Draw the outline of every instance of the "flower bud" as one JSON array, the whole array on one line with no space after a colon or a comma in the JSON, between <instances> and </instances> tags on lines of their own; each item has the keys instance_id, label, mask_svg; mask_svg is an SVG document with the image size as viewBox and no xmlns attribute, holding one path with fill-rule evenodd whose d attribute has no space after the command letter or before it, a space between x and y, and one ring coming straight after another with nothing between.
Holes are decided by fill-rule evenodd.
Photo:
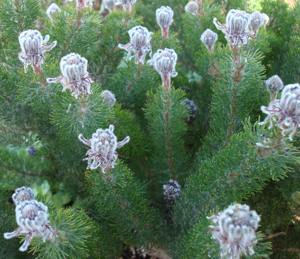
<instances>
[{"instance_id":1,"label":"flower bud","mask_svg":"<svg viewBox=\"0 0 300 259\"><path fill-rule=\"evenodd\" d=\"M263 26L265 22L265 18L263 14L257 11L254 12L250 14L249 26L249 30L252 34L254 37L258 34L257 33L261 26Z\"/></svg>"},{"instance_id":2,"label":"flower bud","mask_svg":"<svg viewBox=\"0 0 300 259\"><path fill-rule=\"evenodd\" d=\"M210 53L211 52L214 50L214 46L215 44L218 39L218 35L216 33L209 29L207 29L202 33L200 38L203 43Z\"/></svg>"},{"instance_id":3,"label":"flower bud","mask_svg":"<svg viewBox=\"0 0 300 259\"><path fill-rule=\"evenodd\" d=\"M275 75L271 77L265 81L265 85L269 92L271 93L275 93L281 91L283 89L284 85L281 79L278 75Z\"/></svg>"},{"instance_id":4,"label":"flower bud","mask_svg":"<svg viewBox=\"0 0 300 259\"><path fill-rule=\"evenodd\" d=\"M102 97L104 102L109 106L112 107L114 106L116 102L116 98L114 94L110 91L108 90L104 90L103 92L102 90L101 97Z\"/></svg>"},{"instance_id":5,"label":"flower bud","mask_svg":"<svg viewBox=\"0 0 300 259\"><path fill-rule=\"evenodd\" d=\"M164 38L168 38L169 36L169 28L173 22L173 18L174 14L173 10L168 6L162 6L156 10L156 20L161 29L163 39Z\"/></svg>"},{"instance_id":6,"label":"flower bud","mask_svg":"<svg viewBox=\"0 0 300 259\"><path fill-rule=\"evenodd\" d=\"M189 13L195 16L198 15L199 11L200 8L198 3L196 2L198 1L189 1L185 6L185 12Z\"/></svg>"},{"instance_id":7,"label":"flower bud","mask_svg":"<svg viewBox=\"0 0 300 259\"><path fill-rule=\"evenodd\" d=\"M86 154L87 158L83 159L88 161L87 169L91 169L92 170L97 169L99 166L104 174L114 168L116 162L118 157L116 150L122 147L129 142L130 138L128 136L118 143L117 138L114 133L114 126L110 125L108 129L99 129L93 134L91 139L85 139L82 134L78 135L79 140L90 148Z\"/></svg>"},{"instance_id":8,"label":"flower bud","mask_svg":"<svg viewBox=\"0 0 300 259\"><path fill-rule=\"evenodd\" d=\"M103 0L102 3L103 9L111 11L113 11L115 6L115 0Z\"/></svg>"},{"instance_id":9,"label":"flower bud","mask_svg":"<svg viewBox=\"0 0 300 259\"><path fill-rule=\"evenodd\" d=\"M27 68L30 64L33 68L35 73L41 73L41 66L44 62L45 57L45 53L51 50L56 46L57 42L55 41L52 43L48 45L47 43L48 43L50 37L47 35L43 38L40 32L36 30L26 30L28 31L23 31L19 36L19 42L21 49L21 51L18 56L19 56L19 60L24 64L24 69L26 73L27 69Z\"/></svg>"},{"instance_id":10,"label":"flower bud","mask_svg":"<svg viewBox=\"0 0 300 259\"><path fill-rule=\"evenodd\" d=\"M53 22L53 18L52 16L57 13L61 12L61 10L59 6L57 4L53 3L51 4L50 4L46 12L46 13L48 17L51 21L52 22Z\"/></svg>"},{"instance_id":11,"label":"flower bud","mask_svg":"<svg viewBox=\"0 0 300 259\"><path fill-rule=\"evenodd\" d=\"M167 203L167 205L171 206L180 195L181 191L181 187L179 183L176 180L170 179L167 183L163 185L163 190L164 198Z\"/></svg>"},{"instance_id":12,"label":"flower bud","mask_svg":"<svg viewBox=\"0 0 300 259\"><path fill-rule=\"evenodd\" d=\"M121 49L125 49L128 53L128 58L130 58L134 57L135 59L136 64L144 64L145 58L148 53L151 52L151 45L152 33L148 31L148 29L142 26L136 26L131 29L128 32L130 38L130 42L126 45L120 44L117 46Z\"/></svg>"},{"instance_id":13,"label":"flower bud","mask_svg":"<svg viewBox=\"0 0 300 259\"><path fill-rule=\"evenodd\" d=\"M87 70L88 61L86 59L75 53L70 53L62 58L60 62L60 69L62 75L56 78L48 78L47 81L49 83L61 83L63 87L63 91L69 90L74 97L77 98L81 96L85 96L91 94L91 85L92 81Z\"/></svg>"},{"instance_id":14,"label":"flower bud","mask_svg":"<svg viewBox=\"0 0 300 259\"><path fill-rule=\"evenodd\" d=\"M135 4L137 0L116 0L116 5L121 5L124 11L131 13L132 12L132 8L134 4Z\"/></svg>"},{"instance_id":15,"label":"flower bud","mask_svg":"<svg viewBox=\"0 0 300 259\"><path fill-rule=\"evenodd\" d=\"M78 10L83 9L87 7L92 7L93 5L93 0L76 0L76 7Z\"/></svg>"},{"instance_id":16,"label":"flower bud","mask_svg":"<svg viewBox=\"0 0 300 259\"><path fill-rule=\"evenodd\" d=\"M162 80L163 86L168 90L171 86L171 77L176 77L177 73L175 69L177 61L177 56L176 52L172 49L165 48L164 50L160 49L153 55L152 59L148 61L149 64L153 66L153 67L160 75Z\"/></svg>"}]
</instances>

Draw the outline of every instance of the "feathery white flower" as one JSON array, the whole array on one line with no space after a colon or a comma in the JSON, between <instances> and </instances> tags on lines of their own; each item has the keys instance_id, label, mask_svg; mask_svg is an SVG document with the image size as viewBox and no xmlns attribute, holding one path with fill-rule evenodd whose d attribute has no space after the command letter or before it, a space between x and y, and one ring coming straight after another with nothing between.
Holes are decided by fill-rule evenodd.
<instances>
[{"instance_id":1,"label":"feathery white flower","mask_svg":"<svg viewBox=\"0 0 300 259\"><path fill-rule=\"evenodd\" d=\"M297 132L297 131L300 126L300 84L292 84L285 86L282 92L280 99L272 100L268 106L262 106L261 109L263 113L268 114L264 121L259 124L263 125L269 122L269 128L273 128L274 125L280 129L283 136L288 136L291 141Z\"/></svg>"},{"instance_id":2,"label":"feathery white flower","mask_svg":"<svg viewBox=\"0 0 300 259\"><path fill-rule=\"evenodd\" d=\"M52 4L51 3L47 9L46 13L48 17L51 21L53 21L53 17L52 16L57 13L61 12L61 9L57 4L53 3Z\"/></svg>"},{"instance_id":3,"label":"feathery white flower","mask_svg":"<svg viewBox=\"0 0 300 259\"><path fill-rule=\"evenodd\" d=\"M215 44L218 39L218 35L216 33L209 29L207 29L202 33L200 38L203 43L210 53L211 52L212 52Z\"/></svg>"},{"instance_id":4,"label":"feathery white flower","mask_svg":"<svg viewBox=\"0 0 300 259\"><path fill-rule=\"evenodd\" d=\"M69 90L74 97L77 98L81 96L85 96L91 94L91 85L92 81L87 70L88 62L84 57L82 57L78 54L74 53L70 53L61 59L60 64L61 76L54 78L47 78L47 82L51 84L52 83L61 83L63 87L63 91Z\"/></svg>"},{"instance_id":5,"label":"feathery white flower","mask_svg":"<svg viewBox=\"0 0 300 259\"><path fill-rule=\"evenodd\" d=\"M22 186L24 187L17 188L12 196L12 199L15 205L18 205L23 202L29 200L34 200L35 198L35 196L32 189L28 187Z\"/></svg>"},{"instance_id":6,"label":"feathery white flower","mask_svg":"<svg viewBox=\"0 0 300 259\"><path fill-rule=\"evenodd\" d=\"M233 204L223 211L208 218L214 223L210 227L212 233L212 237L219 243L221 252L221 258L237 259L244 255L252 255L255 253L253 248L257 242L256 231L259 225L260 219L259 215L254 211L250 210L249 206L245 205L237 204Z\"/></svg>"},{"instance_id":7,"label":"feathery white flower","mask_svg":"<svg viewBox=\"0 0 300 259\"><path fill-rule=\"evenodd\" d=\"M250 34L251 32L254 37L257 35L257 34L259 30L263 25L264 27L265 21L265 16L261 13L257 11L256 11L250 14L249 27Z\"/></svg>"},{"instance_id":8,"label":"feathery white flower","mask_svg":"<svg viewBox=\"0 0 300 259\"><path fill-rule=\"evenodd\" d=\"M162 6L156 10L156 20L161 29L163 39L164 38L168 38L169 36L169 29L172 23L173 23L173 19L174 13L172 9L168 6Z\"/></svg>"},{"instance_id":9,"label":"feathery white flower","mask_svg":"<svg viewBox=\"0 0 300 259\"><path fill-rule=\"evenodd\" d=\"M177 75L176 69L175 69L177 61L177 56L176 52L172 49L164 48L166 49L159 49L148 62L148 64L152 65L155 70L160 74L162 80L163 86L168 90L171 86L171 77L176 77Z\"/></svg>"},{"instance_id":10,"label":"feathery white flower","mask_svg":"<svg viewBox=\"0 0 300 259\"><path fill-rule=\"evenodd\" d=\"M129 43L124 45L119 43L118 47L127 51L128 53L128 57L130 58L134 57L137 64L144 64L146 55L150 52L151 52L151 45L152 33L148 31L149 30L145 27L141 26L136 26L132 28L128 31L128 32L130 39Z\"/></svg>"},{"instance_id":11,"label":"feathery white flower","mask_svg":"<svg viewBox=\"0 0 300 259\"><path fill-rule=\"evenodd\" d=\"M51 226L48 219L48 208L42 203L35 200L27 200L17 205L15 210L16 216L16 221L19 227L14 231L3 234L5 239L9 239L20 236L25 236L25 240L19 250L23 252L27 250L31 242L34 237L40 237L44 242L48 240L53 240L56 236L56 232Z\"/></svg>"},{"instance_id":12,"label":"feathery white flower","mask_svg":"<svg viewBox=\"0 0 300 259\"><path fill-rule=\"evenodd\" d=\"M129 142L130 138L128 136L121 141L119 143L114 133L114 126L110 125L108 129L99 129L93 134L91 139L86 139L81 133L78 137L81 142L91 148L87 151L85 160L87 160L88 164L87 169L95 170L99 167L101 168L103 173L105 173L114 168L116 162L118 157L117 150L122 147Z\"/></svg>"},{"instance_id":13,"label":"feathery white flower","mask_svg":"<svg viewBox=\"0 0 300 259\"><path fill-rule=\"evenodd\" d=\"M112 92L108 90L104 90L103 92L102 90L101 96L106 104L112 107L114 106L116 102L116 98L114 94Z\"/></svg>"},{"instance_id":14,"label":"feathery white flower","mask_svg":"<svg viewBox=\"0 0 300 259\"><path fill-rule=\"evenodd\" d=\"M18 56L20 60L24 65L25 73L27 70L27 66L31 65L36 73L41 73L41 66L44 62L45 58L45 53L50 51L56 46L57 42L55 41L50 44L47 44L50 38L48 34L44 38L38 30L27 30L20 33L19 38L19 42L21 49L21 51Z\"/></svg>"}]
</instances>

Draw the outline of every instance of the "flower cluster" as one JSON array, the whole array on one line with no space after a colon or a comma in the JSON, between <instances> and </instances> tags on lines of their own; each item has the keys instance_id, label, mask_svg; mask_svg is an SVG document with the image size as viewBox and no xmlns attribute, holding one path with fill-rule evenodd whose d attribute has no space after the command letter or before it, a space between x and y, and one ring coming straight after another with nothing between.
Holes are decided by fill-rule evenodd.
<instances>
[{"instance_id":1,"label":"flower cluster","mask_svg":"<svg viewBox=\"0 0 300 259\"><path fill-rule=\"evenodd\" d=\"M181 191L181 187L179 183L175 180L170 179L167 183L163 185L163 189L164 199L169 203L171 203L175 201L180 195Z\"/></svg>"},{"instance_id":2,"label":"flower cluster","mask_svg":"<svg viewBox=\"0 0 300 259\"><path fill-rule=\"evenodd\" d=\"M25 187L17 188L13 194L12 198L16 206L15 212L16 216L16 221L19 227L14 231L3 234L5 239L9 239L20 236L24 236L25 240L19 249L22 253L27 250L31 242L34 237L40 237L44 242L48 240L54 240L56 236L56 231L52 228L48 219L49 215L48 212L48 208L42 203L35 200L34 194L31 188Z\"/></svg>"},{"instance_id":3,"label":"flower cluster","mask_svg":"<svg viewBox=\"0 0 300 259\"><path fill-rule=\"evenodd\" d=\"M127 51L128 53L128 57L130 58L134 57L137 64L144 64L146 56L150 51L151 53L151 45L152 33L148 31L148 29L142 26L136 26L131 29L128 32L130 38L130 42L124 45L119 43L118 47Z\"/></svg>"},{"instance_id":4,"label":"flower cluster","mask_svg":"<svg viewBox=\"0 0 300 259\"><path fill-rule=\"evenodd\" d=\"M128 136L121 141L119 143L114 133L114 126L110 125L108 129L99 129L93 134L91 139L86 139L81 133L78 137L81 142L86 145L90 148L86 154L87 158L83 159L88 161L88 165L87 168L93 170L99 167L101 168L103 173L105 173L114 168L116 162L118 157L116 150L122 147L129 142L130 138Z\"/></svg>"},{"instance_id":5,"label":"flower cluster","mask_svg":"<svg viewBox=\"0 0 300 259\"><path fill-rule=\"evenodd\" d=\"M156 10L156 19L157 23L161 29L162 37L164 38L168 38L169 36L169 28L173 22L173 18L174 14L173 10L168 6L162 6Z\"/></svg>"},{"instance_id":6,"label":"flower cluster","mask_svg":"<svg viewBox=\"0 0 300 259\"><path fill-rule=\"evenodd\" d=\"M230 258L234 259L239 258L243 255L254 255L254 250L253 248L257 242L256 231L259 225L260 219L259 215L254 211L250 210L249 206L245 205L237 204L233 204L221 212L208 218L214 223L209 227L212 233L212 237L219 243L221 252L221 258Z\"/></svg>"},{"instance_id":7,"label":"flower cluster","mask_svg":"<svg viewBox=\"0 0 300 259\"><path fill-rule=\"evenodd\" d=\"M115 5L119 5L122 6L123 10L129 12L129 14L132 10L133 5L135 4L137 0L116 0L115 3Z\"/></svg>"},{"instance_id":8,"label":"flower cluster","mask_svg":"<svg viewBox=\"0 0 300 259\"><path fill-rule=\"evenodd\" d=\"M177 76L177 73L175 69L177 61L177 56L176 52L172 49L164 48L166 49L159 49L148 62L160 75L162 80L163 85L166 89L170 89L171 85L171 77L173 77Z\"/></svg>"},{"instance_id":9,"label":"flower cluster","mask_svg":"<svg viewBox=\"0 0 300 259\"><path fill-rule=\"evenodd\" d=\"M200 7L197 1L193 0L190 1L186 4L184 10L185 8L185 12L189 13L195 16L198 15Z\"/></svg>"},{"instance_id":10,"label":"flower cluster","mask_svg":"<svg viewBox=\"0 0 300 259\"><path fill-rule=\"evenodd\" d=\"M54 78L47 78L47 83L61 83L63 87L63 91L69 90L74 97L77 98L81 96L85 96L91 94L91 85L92 81L87 70L88 62L86 59L75 53L71 53L61 58L60 64L61 76Z\"/></svg>"},{"instance_id":11,"label":"flower cluster","mask_svg":"<svg viewBox=\"0 0 300 259\"><path fill-rule=\"evenodd\" d=\"M215 17L213 21L217 29L222 31L224 33L227 40L231 48L238 48L242 46L247 44L250 38L256 37L258 30L264 25L268 24L268 16L265 14L257 12L250 14L244 11L239 10L231 9L226 16L226 20L225 24L219 23Z\"/></svg>"},{"instance_id":12,"label":"flower cluster","mask_svg":"<svg viewBox=\"0 0 300 259\"><path fill-rule=\"evenodd\" d=\"M24 65L25 73L27 70L27 66L31 65L36 73L41 73L41 66L44 62L45 57L45 53L50 51L56 46L57 42L55 41L50 44L47 44L50 38L48 34L44 38L38 30L27 30L22 32L19 36L19 42L21 50L18 56L20 60Z\"/></svg>"},{"instance_id":13,"label":"flower cluster","mask_svg":"<svg viewBox=\"0 0 300 259\"><path fill-rule=\"evenodd\" d=\"M212 52L214 50L214 46L216 42L218 39L218 35L216 33L209 29L206 29L201 35L200 39L208 50L210 52Z\"/></svg>"},{"instance_id":14,"label":"flower cluster","mask_svg":"<svg viewBox=\"0 0 300 259\"><path fill-rule=\"evenodd\" d=\"M108 10L110 12L114 10L115 6L115 0L103 0L102 3L102 7L104 10Z\"/></svg>"},{"instance_id":15,"label":"flower cluster","mask_svg":"<svg viewBox=\"0 0 300 259\"><path fill-rule=\"evenodd\" d=\"M283 136L288 136L290 140L292 140L298 129L300 125L300 84L291 84L285 86L282 92L280 99L276 99L272 100L268 106L262 106L261 108L262 112L266 114L267 116L261 124L269 123L269 128L274 128L274 123L280 129Z\"/></svg>"},{"instance_id":16,"label":"flower cluster","mask_svg":"<svg viewBox=\"0 0 300 259\"><path fill-rule=\"evenodd\" d=\"M53 18L52 16L57 13L61 12L61 10L59 6L57 4L53 3L52 4L51 3L47 9L46 13L48 17L51 21L52 22L53 22Z\"/></svg>"}]
</instances>

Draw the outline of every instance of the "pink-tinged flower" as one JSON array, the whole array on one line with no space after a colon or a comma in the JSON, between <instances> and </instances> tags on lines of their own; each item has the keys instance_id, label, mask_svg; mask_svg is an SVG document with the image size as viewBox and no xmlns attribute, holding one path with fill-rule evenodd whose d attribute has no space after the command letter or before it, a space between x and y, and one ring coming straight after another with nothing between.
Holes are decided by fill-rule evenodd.
<instances>
[{"instance_id":1,"label":"pink-tinged flower","mask_svg":"<svg viewBox=\"0 0 300 259\"><path fill-rule=\"evenodd\" d=\"M54 78L47 78L47 82L51 84L52 83L61 83L63 87L63 91L67 90L71 92L71 95L77 98L81 96L85 96L91 94L91 85L92 81L87 70L88 62L84 57L82 57L78 54L74 53L70 53L61 59L60 64L61 76Z\"/></svg>"},{"instance_id":2,"label":"pink-tinged flower","mask_svg":"<svg viewBox=\"0 0 300 259\"><path fill-rule=\"evenodd\" d=\"M232 9L228 13L226 17L226 23L224 24L219 23L215 17L213 21L217 29L222 31L225 35L225 37L232 48L235 48L240 47L247 44L250 36L249 31L250 14L244 11Z\"/></svg>"},{"instance_id":3,"label":"pink-tinged flower","mask_svg":"<svg viewBox=\"0 0 300 259\"><path fill-rule=\"evenodd\" d=\"M35 200L26 200L16 206L16 221L19 227L14 231L3 234L5 239L9 239L20 236L24 236L25 240L19 249L22 253L27 250L33 238L36 237L42 238L44 242L48 240L54 240L56 236L56 232L51 226L48 219L48 208L42 203Z\"/></svg>"},{"instance_id":4,"label":"pink-tinged flower","mask_svg":"<svg viewBox=\"0 0 300 259\"><path fill-rule=\"evenodd\" d=\"M163 86L168 90L171 86L171 77L176 77L177 75L176 69L175 69L177 61L177 56L176 52L172 49L164 48L166 49L159 49L148 62L160 75L162 80Z\"/></svg>"},{"instance_id":5,"label":"pink-tinged flower","mask_svg":"<svg viewBox=\"0 0 300 259\"><path fill-rule=\"evenodd\" d=\"M208 218L212 221L213 224L210 227L213 239L219 243L220 247L220 252L221 258L226 258L237 259L244 255L246 256L255 254L254 247L257 242L256 231L259 225L260 219L259 215L254 211L250 210L249 206L245 205L237 204L233 204L223 211L219 213Z\"/></svg>"},{"instance_id":6,"label":"pink-tinged flower","mask_svg":"<svg viewBox=\"0 0 300 259\"><path fill-rule=\"evenodd\" d=\"M262 112L266 114L267 116L261 124L263 125L268 123L270 128L274 128L274 125L280 129L283 136L288 136L291 141L296 133L300 125L300 84L291 84L286 86L285 86L282 92L280 99L272 100L268 106L262 106L261 108Z\"/></svg>"},{"instance_id":7,"label":"pink-tinged flower","mask_svg":"<svg viewBox=\"0 0 300 259\"><path fill-rule=\"evenodd\" d=\"M19 36L19 42L21 49L21 51L18 56L20 60L24 65L25 72L27 72L27 68L30 64L33 68L35 73L41 73L41 67L44 62L45 58L45 53L50 51L56 46L57 42L55 41L50 44L47 44L50 38L48 34L43 38L41 34L38 30L27 30L22 32Z\"/></svg>"},{"instance_id":8,"label":"pink-tinged flower","mask_svg":"<svg viewBox=\"0 0 300 259\"><path fill-rule=\"evenodd\" d=\"M162 6L156 10L156 20L161 29L163 39L164 38L168 38L169 36L169 29L172 23L173 23L173 19L174 13L172 9L168 6Z\"/></svg>"},{"instance_id":9,"label":"pink-tinged flower","mask_svg":"<svg viewBox=\"0 0 300 259\"><path fill-rule=\"evenodd\" d=\"M81 133L78 137L81 142L91 148L87 151L85 160L87 160L88 164L87 169L96 170L99 166L104 174L109 171L114 167L118 157L117 150L122 147L129 142L130 138L128 136L121 141L119 143L116 136L114 133L114 126L110 125L108 129L99 129L93 134L91 139L86 139Z\"/></svg>"},{"instance_id":10,"label":"pink-tinged flower","mask_svg":"<svg viewBox=\"0 0 300 259\"><path fill-rule=\"evenodd\" d=\"M218 39L218 35L216 33L209 29L206 29L201 35L200 39L208 50L210 52L212 52L214 50L214 46L216 42Z\"/></svg>"},{"instance_id":11,"label":"pink-tinged flower","mask_svg":"<svg viewBox=\"0 0 300 259\"><path fill-rule=\"evenodd\" d=\"M148 31L148 29L142 26L136 26L131 29L128 32L130 39L129 43L124 45L119 43L118 47L127 51L128 53L128 58L135 58L135 62L138 64L144 64L146 55L150 52L151 52L151 45L152 33Z\"/></svg>"}]
</instances>

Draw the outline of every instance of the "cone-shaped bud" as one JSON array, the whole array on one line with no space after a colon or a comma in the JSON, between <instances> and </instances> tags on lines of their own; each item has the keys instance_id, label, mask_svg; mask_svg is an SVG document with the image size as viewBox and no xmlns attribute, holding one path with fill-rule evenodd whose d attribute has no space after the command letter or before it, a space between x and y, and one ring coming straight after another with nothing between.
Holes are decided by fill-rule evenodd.
<instances>
[{"instance_id":1,"label":"cone-shaped bud","mask_svg":"<svg viewBox=\"0 0 300 259\"><path fill-rule=\"evenodd\" d=\"M148 61L149 64L153 66L154 69L160 74L162 81L163 86L167 89L170 89L171 85L171 77L176 77L177 75L176 69L175 69L177 61L177 56L176 52L172 49L164 48L166 49L160 49L153 55L152 59Z\"/></svg>"},{"instance_id":2,"label":"cone-shaped bud","mask_svg":"<svg viewBox=\"0 0 300 259\"><path fill-rule=\"evenodd\" d=\"M114 4L122 6L123 10L130 13L131 12L132 12L133 5L135 4L137 0L116 0L116 3Z\"/></svg>"},{"instance_id":3,"label":"cone-shaped bud","mask_svg":"<svg viewBox=\"0 0 300 259\"><path fill-rule=\"evenodd\" d=\"M218 34L209 29L207 29L202 33L200 38L203 43L210 53L211 52L215 49L214 48L215 44L218 39Z\"/></svg>"},{"instance_id":4,"label":"cone-shaped bud","mask_svg":"<svg viewBox=\"0 0 300 259\"><path fill-rule=\"evenodd\" d=\"M268 91L272 93L275 93L281 91L284 87L284 85L281 79L278 75L275 75L271 77L265 81L265 85Z\"/></svg>"},{"instance_id":5,"label":"cone-shaped bud","mask_svg":"<svg viewBox=\"0 0 300 259\"><path fill-rule=\"evenodd\" d=\"M47 9L46 13L49 19L53 22L53 16L56 14L61 12L61 9L57 4L53 3L52 4L51 3Z\"/></svg>"},{"instance_id":6,"label":"cone-shaped bud","mask_svg":"<svg viewBox=\"0 0 300 259\"><path fill-rule=\"evenodd\" d=\"M109 106L112 107L114 106L116 102L116 98L114 94L110 91L108 90L104 90L103 92L102 90L101 97L102 97L104 102Z\"/></svg>"},{"instance_id":7,"label":"cone-shaped bud","mask_svg":"<svg viewBox=\"0 0 300 259\"><path fill-rule=\"evenodd\" d=\"M156 10L156 20L158 25L160 26L163 39L164 38L168 38L169 36L169 29L172 23L173 23L173 19L174 13L172 9L168 6L162 6Z\"/></svg>"},{"instance_id":8,"label":"cone-shaped bud","mask_svg":"<svg viewBox=\"0 0 300 259\"><path fill-rule=\"evenodd\" d=\"M189 1L185 6L185 12L189 13L195 16L199 14L199 11L200 7L197 1Z\"/></svg>"}]
</instances>

